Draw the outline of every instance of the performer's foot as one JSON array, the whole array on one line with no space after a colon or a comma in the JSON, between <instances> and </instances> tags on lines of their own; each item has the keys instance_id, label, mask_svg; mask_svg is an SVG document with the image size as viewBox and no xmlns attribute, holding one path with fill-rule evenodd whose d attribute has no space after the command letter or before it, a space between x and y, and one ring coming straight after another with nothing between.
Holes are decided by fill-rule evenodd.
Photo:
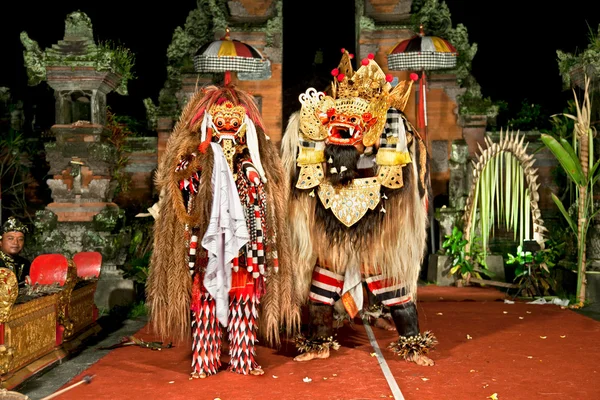
<instances>
[{"instance_id":1,"label":"performer's foot","mask_svg":"<svg viewBox=\"0 0 600 400\"><path fill-rule=\"evenodd\" d=\"M375 319L374 326L389 331L396 331L396 327L386 318L382 317L377 317L379 318Z\"/></svg>"},{"instance_id":2,"label":"performer's foot","mask_svg":"<svg viewBox=\"0 0 600 400\"><path fill-rule=\"evenodd\" d=\"M195 379L203 379L207 377L207 374L203 372L197 373L199 372L192 372L190 376L190 380Z\"/></svg>"},{"instance_id":3,"label":"performer's foot","mask_svg":"<svg viewBox=\"0 0 600 400\"><path fill-rule=\"evenodd\" d=\"M325 348L325 349L318 351L319 350L314 350L306 352L299 355L294 358L294 361L308 361L314 359L324 359L329 358L330 354L329 348Z\"/></svg>"},{"instance_id":4,"label":"performer's foot","mask_svg":"<svg viewBox=\"0 0 600 400\"><path fill-rule=\"evenodd\" d=\"M409 361L416 363L417 365L424 366L432 366L435 364L433 360L428 357L424 355L414 355L410 358L406 360Z\"/></svg>"},{"instance_id":5,"label":"performer's foot","mask_svg":"<svg viewBox=\"0 0 600 400\"><path fill-rule=\"evenodd\" d=\"M251 370L249 372L251 375L258 376L264 375L264 371L263 369L259 367L260 368L255 368Z\"/></svg>"}]
</instances>

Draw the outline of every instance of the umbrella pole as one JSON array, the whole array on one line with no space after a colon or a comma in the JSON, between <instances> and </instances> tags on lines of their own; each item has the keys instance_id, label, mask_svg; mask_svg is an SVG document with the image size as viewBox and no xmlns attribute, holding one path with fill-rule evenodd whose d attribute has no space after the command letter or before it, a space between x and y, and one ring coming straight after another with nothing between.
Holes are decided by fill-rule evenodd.
<instances>
[{"instance_id":1,"label":"umbrella pole","mask_svg":"<svg viewBox=\"0 0 600 400\"><path fill-rule=\"evenodd\" d=\"M423 138L429 151L430 147L428 132L427 109L427 102L426 98L427 84L425 71L423 69L421 79L421 91L422 95L421 99L422 103L422 108Z\"/></svg>"},{"instance_id":2,"label":"umbrella pole","mask_svg":"<svg viewBox=\"0 0 600 400\"><path fill-rule=\"evenodd\" d=\"M418 107L419 119L419 124L422 129L421 133L426 146L427 151L430 152L431 147L427 128L428 126L427 116L426 93L427 90L426 75L424 70L422 70L419 88L419 103ZM428 211L427 209L430 232L429 230L430 250L430 254L435 254L437 250L436 251L434 217L434 206L433 201L428 201L427 203Z\"/></svg>"}]
</instances>

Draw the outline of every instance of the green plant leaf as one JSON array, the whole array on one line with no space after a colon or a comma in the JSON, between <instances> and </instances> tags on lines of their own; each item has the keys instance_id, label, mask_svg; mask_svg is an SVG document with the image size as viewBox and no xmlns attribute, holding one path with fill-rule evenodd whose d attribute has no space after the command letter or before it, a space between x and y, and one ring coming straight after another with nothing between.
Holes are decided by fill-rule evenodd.
<instances>
[{"instance_id":1,"label":"green plant leaf","mask_svg":"<svg viewBox=\"0 0 600 400\"><path fill-rule=\"evenodd\" d=\"M571 145L569 141L562 137L560 137L559 140L560 144L567 152L571 157L571 158L575 160L579 160L579 158L573 147Z\"/></svg>"},{"instance_id":2,"label":"green plant leaf","mask_svg":"<svg viewBox=\"0 0 600 400\"><path fill-rule=\"evenodd\" d=\"M586 184L581 166L577 157L573 157L574 151L566 150L553 136L546 134L541 134L541 140L555 156L565 171L569 176L578 186L582 186Z\"/></svg>"},{"instance_id":3,"label":"green plant leaf","mask_svg":"<svg viewBox=\"0 0 600 400\"><path fill-rule=\"evenodd\" d=\"M569 225L573 231L576 236L577 234L577 227L572 219L566 210L560 199L553 193L551 195L553 200L567 221Z\"/></svg>"}]
</instances>

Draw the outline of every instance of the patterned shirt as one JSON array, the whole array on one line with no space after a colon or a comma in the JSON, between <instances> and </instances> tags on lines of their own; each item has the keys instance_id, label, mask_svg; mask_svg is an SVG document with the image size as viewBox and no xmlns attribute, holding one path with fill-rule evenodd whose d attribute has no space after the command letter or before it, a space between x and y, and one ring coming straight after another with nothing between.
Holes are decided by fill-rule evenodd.
<instances>
[{"instance_id":1,"label":"patterned shirt","mask_svg":"<svg viewBox=\"0 0 600 400\"><path fill-rule=\"evenodd\" d=\"M19 283L23 282L26 276L29 275L30 263L27 259L19 256L11 256L7 254L0 250L0 267L7 268L14 272L16 276Z\"/></svg>"}]
</instances>

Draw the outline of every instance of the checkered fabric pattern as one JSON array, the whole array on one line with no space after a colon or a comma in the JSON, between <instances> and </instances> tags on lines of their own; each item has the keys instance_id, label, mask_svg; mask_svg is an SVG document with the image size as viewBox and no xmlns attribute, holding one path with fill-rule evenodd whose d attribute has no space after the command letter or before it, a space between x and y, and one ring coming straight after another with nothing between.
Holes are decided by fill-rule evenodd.
<instances>
[{"instance_id":1,"label":"checkered fabric pattern","mask_svg":"<svg viewBox=\"0 0 600 400\"><path fill-rule=\"evenodd\" d=\"M312 141L307 141L300 139L299 142L300 147L309 148L316 148L317 144L316 142Z\"/></svg>"},{"instance_id":2,"label":"checkered fabric pattern","mask_svg":"<svg viewBox=\"0 0 600 400\"><path fill-rule=\"evenodd\" d=\"M265 61L264 59L247 57L231 56L207 56L199 55L194 57L194 67L197 73L216 72L224 72L228 71L241 72L245 72L249 73L254 72L262 68Z\"/></svg>"},{"instance_id":3,"label":"checkered fabric pattern","mask_svg":"<svg viewBox=\"0 0 600 400\"><path fill-rule=\"evenodd\" d=\"M454 68L456 64L457 53L449 53L433 52L429 53L425 52L406 52L404 53L397 53L388 55L388 68L391 70L432 70Z\"/></svg>"},{"instance_id":4,"label":"checkered fabric pattern","mask_svg":"<svg viewBox=\"0 0 600 400\"><path fill-rule=\"evenodd\" d=\"M266 255L265 250L268 245L267 240L264 234L266 231L266 210L267 204L266 197L266 193L262 184L255 186L250 183L244 171L244 161L239 161L236 167L238 172L237 181L238 192L246 214L246 221L250 239L245 247L246 265L248 272L252 272L254 279L265 273L266 261Z\"/></svg>"},{"instance_id":5,"label":"checkered fabric pattern","mask_svg":"<svg viewBox=\"0 0 600 400\"><path fill-rule=\"evenodd\" d=\"M386 148L395 149L396 145L394 144L389 144L387 138L392 137L395 133L397 136L400 131L400 126L403 122L402 117L400 111L394 108L390 108L387 112L387 117L383 135L381 135L380 140L380 148Z\"/></svg>"},{"instance_id":6,"label":"checkered fabric pattern","mask_svg":"<svg viewBox=\"0 0 600 400\"><path fill-rule=\"evenodd\" d=\"M188 257L188 264L190 272L191 273L193 273L195 268L198 240L198 236L196 235L192 235L190 241Z\"/></svg>"}]
</instances>

